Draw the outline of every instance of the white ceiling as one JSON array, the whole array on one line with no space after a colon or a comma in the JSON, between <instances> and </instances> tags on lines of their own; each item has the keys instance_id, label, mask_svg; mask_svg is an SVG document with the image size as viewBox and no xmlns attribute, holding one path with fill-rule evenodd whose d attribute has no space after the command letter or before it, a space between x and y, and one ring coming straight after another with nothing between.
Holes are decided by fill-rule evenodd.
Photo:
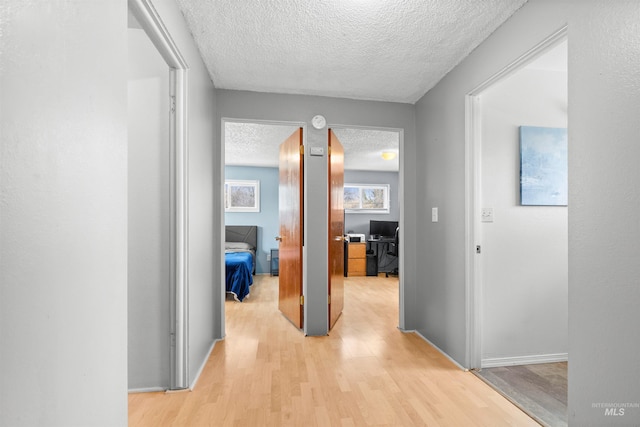
<instances>
[{"instance_id":1,"label":"white ceiling","mask_svg":"<svg viewBox=\"0 0 640 427\"><path fill-rule=\"evenodd\" d=\"M216 88L278 93L305 94L358 99L414 103L419 99L521 6L525 0L208 0L177 0Z\"/></svg>"},{"instance_id":2,"label":"white ceiling","mask_svg":"<svg viewBox=\"0 0 640 427\"><path fill-rule=\"evenodd\" d=\"M312 95L406 103L414 103L419 99L521 6L525 0L177 0L215 86L222 89ZM277 147L296 127L228 122L225 126L225 163L259 166L277 166ZM399 150L399 133L360 129L339 129L335 132L345 147L345 168L355 170L398 170L398 159L383 162L380 155L383 150Z\"/></svg>"}]
</instances>

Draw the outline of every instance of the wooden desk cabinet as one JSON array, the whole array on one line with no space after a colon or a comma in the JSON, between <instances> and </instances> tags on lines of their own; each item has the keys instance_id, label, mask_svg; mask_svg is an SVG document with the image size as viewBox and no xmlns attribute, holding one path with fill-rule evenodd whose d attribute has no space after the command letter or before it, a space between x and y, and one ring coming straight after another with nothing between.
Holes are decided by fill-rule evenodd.
<instances>
[{"instance_id":1,"label":"wooden desk cabinet","mask_svg":"<svg viewBox=\"0 0 640 427\"><path fill-rule=\"evenodd\" d=\"M366 242L350 242L348 245L348 276L366 276Z\"/></svg>"}]
</instances>

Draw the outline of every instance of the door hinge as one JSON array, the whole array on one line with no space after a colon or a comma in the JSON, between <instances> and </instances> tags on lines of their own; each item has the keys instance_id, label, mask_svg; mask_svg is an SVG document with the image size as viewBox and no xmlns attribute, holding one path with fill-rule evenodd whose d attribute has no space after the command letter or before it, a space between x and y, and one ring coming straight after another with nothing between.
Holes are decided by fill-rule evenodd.
<instances>
[{"instance_id":1,"label":"door hinge","mask_svg":"<svg viewBox=\"0 0 640 427\"><path fill-rule=\"evenodd\" d=\"M328 149L328 155L331 156L332 150L331 151L331 146L329 146Z\"/></svg>"},{"instance_id":2,"label":"door hinge","mask_svg":"<svg viewBox=\"0 0 640 427\"><path fill-rule=\"evenodd\" d=\"M300 305L303 306L304 304L304 297L302 294L300 297Z\"/></svg>"},{"instance_id":3,"label":"door hinge","mask_svg":"<svg viewBox=\"0 0 640 427\"><path fill-rule=\"evenodd\" d=\"M331 302L331 296L329 293L328 298L328 303L330 306Z\"/></svg>"},{"instance_id":4,"label":"door hinge","mask_svg":"<svg viewBox=\"0 0 640 427\"><path fill-rule=\"evenodd\" d=\"M300 145L300 154L303 155L304 155L304 145Z\"/></svg>"}]
</instances>

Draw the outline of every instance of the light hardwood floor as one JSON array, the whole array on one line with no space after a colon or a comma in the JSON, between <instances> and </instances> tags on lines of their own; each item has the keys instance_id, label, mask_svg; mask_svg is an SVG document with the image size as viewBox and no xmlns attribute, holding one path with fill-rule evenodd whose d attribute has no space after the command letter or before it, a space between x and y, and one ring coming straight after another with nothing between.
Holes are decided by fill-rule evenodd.
<instances>
[{"instance_id":1,"label":"light hardwood floor","mask_svg":"<svg viewBox=\"0 0 640 427\"><path fill-rule=\"evenodd\" d=\"M227 335L224 341L217 343L194 390L180 393L142 393L129 395L129 426L408 426L417 425L440 426L539 426L536 422L471 373L462 371L417 335L398 331L398 279L379 277L347 278L345 282L345 306L343 314L329 335L324 337L306 337L282 316L277 310L277 277L257 276L250 297L242 303L226 300Z\"/></svg>"}]
</instances>

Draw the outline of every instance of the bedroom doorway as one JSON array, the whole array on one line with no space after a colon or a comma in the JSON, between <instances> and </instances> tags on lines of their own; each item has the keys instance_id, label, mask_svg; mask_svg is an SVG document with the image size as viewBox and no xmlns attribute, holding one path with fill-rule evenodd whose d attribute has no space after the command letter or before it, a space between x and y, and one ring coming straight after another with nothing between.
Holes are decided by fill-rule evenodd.
<instances>
[{"instance_id":1,"label":"bedroom doorway","mask_svg":"<svg viewBox=\"0 0 640 427\"><path fill-rule=\"evenodd\" d=\"M222 127L224 154L223 182L227 183L253 183L257 199L257 203L254 209L231 209L223 204L223 227L250 226L257 226L257 233L255 253L255 275L281 276L279 265L282 255L277 253L281 249L277 237L281 236L280 223L280 190L279 175L280 161L279 156L280 144L305 124L292 122L260 121L224 118L221 123ZM222 301L226 301L228 293L226 279L221 282ZM249 286L247 303L249 307L251 300L251 288ZM223 326L225 316L223 307ZM274 310L278 310L277 305Z\"/></svg>"},{"instance_id":2,"label":"bedroom doorway","mask_svg":"<svg viewBox=\"0 0 640 427\"><path fill-rule=\"evenodd\" d=\"M520 149L522 135L535 129L536 141L543 150L537 152L536 164L544 163L544 157L563 159L566 174L567 88L567 45L566 28L562 28L467 96L467 153L472 169L469 174L467 209L469 245L468 264L468 329L469 367L486 380L494 367L500 372L508 370L512 383L507 384L514 400L530 391L522 389L515 372L530 374L533 369L550 371L555 364L565 367L565 388L568 353L568 255L567 202L544 201L534 204L523 202L521 167L525 150ZM554 187L553 196L559 199L567 191L566 180L564 186ZM553 136L559 133L566 135L563 150ZM520 407L531 415L534 404ZM556 385L562 385L561 376L556 375ZM553 412L560 407L554 404L548 408ZM530 366L520 371L510 368ZM564 415L560 409L558 419Z\"/></svg>"}]
</instances>

